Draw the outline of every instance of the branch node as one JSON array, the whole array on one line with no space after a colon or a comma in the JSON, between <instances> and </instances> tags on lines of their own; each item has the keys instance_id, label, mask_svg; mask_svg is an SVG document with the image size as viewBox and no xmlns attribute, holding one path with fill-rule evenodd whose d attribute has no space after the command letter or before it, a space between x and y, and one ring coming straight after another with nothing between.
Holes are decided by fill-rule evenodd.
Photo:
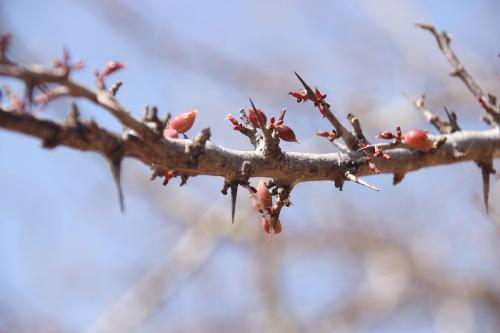
<instances>
[{"instance_id":1,"label":"branch node","mask_svg":"<svg viewBox=\"0 0 500 333\"><path fill-rule=\"evenodd\" d=\"M204 152L206 143L210 138L211 134L210 129L208 127L201 130L192 140L191 144L186 146L189 157L188 165L191 167L195 167L197 165L199 158Z\"/></svg>"}]
</instances>

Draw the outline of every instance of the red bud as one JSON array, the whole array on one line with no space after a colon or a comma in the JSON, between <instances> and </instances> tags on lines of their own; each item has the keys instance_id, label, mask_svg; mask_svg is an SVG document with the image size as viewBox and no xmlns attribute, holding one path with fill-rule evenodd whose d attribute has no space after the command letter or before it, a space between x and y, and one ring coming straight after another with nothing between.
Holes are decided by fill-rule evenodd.
<instances>
[{"instance_id":1,"label":"red bud","mask_svg":"<svg viewBox=\"0 0 500 333\"><path fill-rule=\"evenodd\" d=\"M293 130L290 127L283 125L279 127L278 128L278 134L280 138L281 139L285 141L298 143L298 142L295 135Z\"/></svg>"},{"instance_id":2,"label":"red bud","mask_svg":"<svg viewBox=\"0 0 500 333\"><path fill-rule=\"evenodd\" d=\"M250 121L255 128L260 128L259 122L257 116L257 112L264 124L266 124L267 120L267 117L264 112L263 112L259 109L253 109L252 107L248 107L247 110L248 117Z\"/></svg>"},{"instance_id":3,"label":"red bud","mask_svg":"<svg viewBox=\"0 0 500 333\"><path fill-rule=\"evenodd\" d=\"M175 130L179 133L184 133L188 131L192 126L195 120L197 113L197 109L190 111L182 113L178 115L169 121L169 127Z\"/></svg>"},{"instance_id":4,"label":"red bud","mask_svg":"<svg viewBox=\"0 0 500 333\"><path fill-rule=\"evenodd\" d=\"M391 139L395 137L391 132L387 131L382 131L384 132L380 132L377 136L378 138L385 139Z\"/></svg>"},{"instance_id":5,"label":"red bud","mask_svg":"<svg viewBox=\"0 0 500 333\"><path fill-rule=\"evenodd\" d=\"M407 145L413 149L425 152L434 147L434 143L429 138L426 132L418 129L414 129L404 134L404 141Z\"/></svg>"},{"instance_id":6,"label":"red bud","mask_svg":"<svg viewBox=\"0 0 500 333\"><path fill-rule=\"evenodd\" d=\"M297 103L304 102L308 99L307 92L305 89L301 89L303 90L289 92L288 94L296 98L297 99Z\"/></svg>"},{"instance_id":7,"label":"red bud","mask_svg":"<svg viewBox=\"0 0 500 333\"><path fill-rule=\"evenodd\" d=\"M270 209L272 205L272 198L271 194L266 186L264 181L260 181L257 187L257 191L252 199L252 204L255 210L256 210L261 213L262 213L264 209Z\"/></svg>"},{"instance_id":8,"label":"red bud","mask_svg":"<svg viewBox=\"0 0 500 333\"><path fill-rule=\"evenodd\" d=\"M122 62L116 61L109 61L105 66L103 72L103 76L106 76L111 74L118 70L126 67L126 64Z\"/></svg>"},{"instance_id":9,"label":"red bud","mask_svg":"<svg viewBox=\"0 0 500 333\"><path fill-rule=\"evenodd\" d=\"M178 138L178 133L175 129L168 127L164 129L163 134L164 138Z\"/></svg>"}]
</instances>

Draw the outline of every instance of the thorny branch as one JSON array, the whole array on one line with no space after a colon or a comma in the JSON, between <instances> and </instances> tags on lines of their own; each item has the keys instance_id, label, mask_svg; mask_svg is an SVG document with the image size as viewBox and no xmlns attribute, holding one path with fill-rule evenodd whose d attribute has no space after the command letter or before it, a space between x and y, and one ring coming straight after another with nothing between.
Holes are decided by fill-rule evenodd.
<instances>
[{"instance_id":1,"label":"thorny branch","mask_svg":"<svg viewBox=\"0 0 500 333\"><path fill-rule=\"evenodd\" d=\"M273 194L276 198L276 204L271 210L271 227L278 218L282 207L291 205L289 199L292 188L299 182L330 180L341 189L344 181L351 181L378 190L358 177L375 173L394 173L395 185L409 172L431 166L451 164L463 161L475 161L482 169L485 203L488 199L489 174L494 173L492 159L500 157L499 109L494 95L485 93L464 68L450 46L450 37L445 33L438 33L432 25L418 24L421 28L431 31L437 39L440 48L454 67L454 74L462 79L496 126L492 129L481 131L462 131L458 125L456 114L447 112L448 122L425 109L423 97L411 101L430 123L436 127L442 135L430 136L424 134L426 142L432 144L433 149L422 149L422 142L413 143L413 136L391 135L385 138L396 138L395 142L370 145L363 132L359 119L349 113L348 119L354 131L348 130L333 113L325 95L317 88L313 90L299 74L295 73L304 89L289 93L300 102L311 102L335 129L330 132L318 132L343 149L340 153L315 154L284 152L279 147L280 140L296 141L295 136L289 127L283 125L285 110L281 114L276 122L272 116L269 125L264 114L249 100L256 119L242 109L240 113L241 124L229 115L233 128L249 138L256 149L252 151L240 151L223 148L210 142L210 131L207 127L192 139L186 137L185 133L192 125L197 111L180 115L172 119L168 113L163 120L159 120L156 107L146 108L146 114L141 120L137 119L118 102L116 95L123 82L118 81L107 90L104 82L107 75L125 66L117 62L110 62L102 73L96 72L96 89L88 88L70 78L71 71L81 66L69 64L69 54L65 52L63 61L53 68L36 65L18 65L6 56L8 38L4 38L0 46L0 76L17 78L27 86L25 99L18 99L13 92L9 94L10 105L0 105L0 127L42 139L44 148L52 148L61 145L84 151L98 152L109 160L120 195L120 203L123 210L120 182L120 164L124 157L134 158L154 168L154 176L165 176L165 185L171 177L180 176L184 185L188 177L199 175L219 176L225 179L224 193L231 188L233 221L238 186L249 187L249 179L255 177L269 177L276 186ZM52 100L64 96L81 98L91 101L111 113L127 129L121 135L101 127L92 120L80 120L76 105L63 123L41 119L30 112L24 101L44 105ZM183 134L185 138L180 140L177 134ZM42 94L32 98L35 91Z\"/></svg>"}]
</instances>

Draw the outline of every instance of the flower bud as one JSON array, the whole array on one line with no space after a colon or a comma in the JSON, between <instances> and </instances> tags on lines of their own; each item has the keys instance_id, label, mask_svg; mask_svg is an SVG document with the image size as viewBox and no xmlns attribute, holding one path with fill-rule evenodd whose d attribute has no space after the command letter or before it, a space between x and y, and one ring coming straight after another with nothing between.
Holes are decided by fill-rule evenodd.
<instances>
[{"instance_id":1,"label":"flower bud","mask_svg":"<svg viewBox=\"0 0 500 333\"><path fill-rule=\"evenodd\" d=\"M257 116L257 112L264 124L266 124L267 120L267 118L264 112L263 112L259 109L255 109L252 107L248 107L247 110L248 117L250 121L255 128L260 128L259 122Z\"/></svg>"},{"instance_id":2,"label":"flower bud","mask_svg":"<svg viewBox=\"0 0 500 333\"><path fill-rule=\"evenodd\" d=\"M278 127L278 134L280 138L281 139L288 142L294 142L298 143L298 142L295 135L293 130L289 127L284 125L280 125L282 126Z\"/></svg>"},{"instance_id":3,"label":"flower bud","mask_svg":"<svg viewBox=\"0 0 500 333\"><path fill-rule=\"evenodd\" d=\"M103 76L106 76L111 74L118 70L126 67L126 64L122 62L116 61L109 61L105 66L103 72Z\"/></svg>"},{"instance_id":4,"label":"flower bud","mask_svg":"<svg viewBox=\"0 0 500 333\"><path fill-rule=\"evenodd\" d=\"M425 131L417 129L415 129L408 132L404 134L404 141L406 145L413 149L425 152L429 151L434 145L433 141L430 139Z\"/></svg>"},{"instance_id":5,"label":"flower bud","mask_svg":"<svg viewBox=\"0 0 500 333\"><path fill-rule=\"evenodd\" d=\"M377 136L378 138L385 139L392 139L396 137L390 132L388 131L382 131L384 132L380 132Z\"/></svg>"},{"instance_id":6,"label":"flower bud","mask_svg":"<svg viewBox=\"0 0 500 333\"><path fill-rule=\"evenodd\" d=\"M257 187L257 190L254 195L252 199L252 204L255 210L256 210L261 213L263 213L264 209L270 209L272 205L272 198L271 194L266 186L264 181L260 181Z\"/></svg>"},{"instance_id":7,"label":"flower bud","mask_svg":"<svg viewBox=\"0 0 500 333\"><path fill-rule=\"evenodd\" d=\"M171 138L178 138L178 133L175 129L168 127L164 129L163 134L164 138L170 139Z\"/></svg>"},{"instance_id":8,"label":"flower bud","mask_svg":"<svg viewBox=\"0 0 500 333\"><path fill-rule=\"evenodd\" d=\"M173 118L169 121L169 127L173 129L179 133L184 133L188 131L192 126L195 120L197 113L197 109L190 111L182 113Z\"/></svg>"}]
</instances>

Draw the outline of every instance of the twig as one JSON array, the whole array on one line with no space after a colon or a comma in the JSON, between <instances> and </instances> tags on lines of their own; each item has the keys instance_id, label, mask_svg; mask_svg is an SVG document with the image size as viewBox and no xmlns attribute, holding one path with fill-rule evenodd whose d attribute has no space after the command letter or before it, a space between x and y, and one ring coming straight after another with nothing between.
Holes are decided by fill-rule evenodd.
<instances>
[{"instance_id":1,"label":"twig","mask_svg":"<svg viewBox=\"0 0 500 333\"><path fill-rule=\"evenodd\" d=\"M445 111L449 121L445 121L438 116L432 113L432 112L425 108L425 94L421 95L416 99L414 99L410 96L404 93L406 97L422 114L426 120L436 128L439 132L443 134L447 134L455 132L461 130L457 122L457 117L454 111L450 112L445 106Z\"/></svg>"},{"instance_id":2,"label":"twig","mask_svg":"<svg viewBox=\"0 0 500 333\"><path fill-rule=\"evenodd\" d=\"M451 75L459 77L464 83L469 90L479 102L485 111L490 114L498 125L500 121L500 106L495 105L494 101L496 98L492 93L485 93L479 85L465 68L451 47L451 37L444 31L439 33L434 26L430 24L416 23L416 26L428 31L433 34L440 49L442 51L453 68ZM493 95L493 98L488 97Z\"/></svg>"},{"instance_id":3,"label":"twig","mask_svg":"<svg viewBox=\"0 0 500 333\"><path fill-rule=\"evenodd\" d=\"M307 93L307 98L316 104L322 104L322 113L334 127L337 132L337 135L343 139L349 149L354 150L358 149L359 143L357 139L350 131L345 128L333 113L329 104L324 101L318 100L315 93L312 89L302 78L297 72L294 72L296 76L303 86Z\"/></svg>"}]
</instances>

